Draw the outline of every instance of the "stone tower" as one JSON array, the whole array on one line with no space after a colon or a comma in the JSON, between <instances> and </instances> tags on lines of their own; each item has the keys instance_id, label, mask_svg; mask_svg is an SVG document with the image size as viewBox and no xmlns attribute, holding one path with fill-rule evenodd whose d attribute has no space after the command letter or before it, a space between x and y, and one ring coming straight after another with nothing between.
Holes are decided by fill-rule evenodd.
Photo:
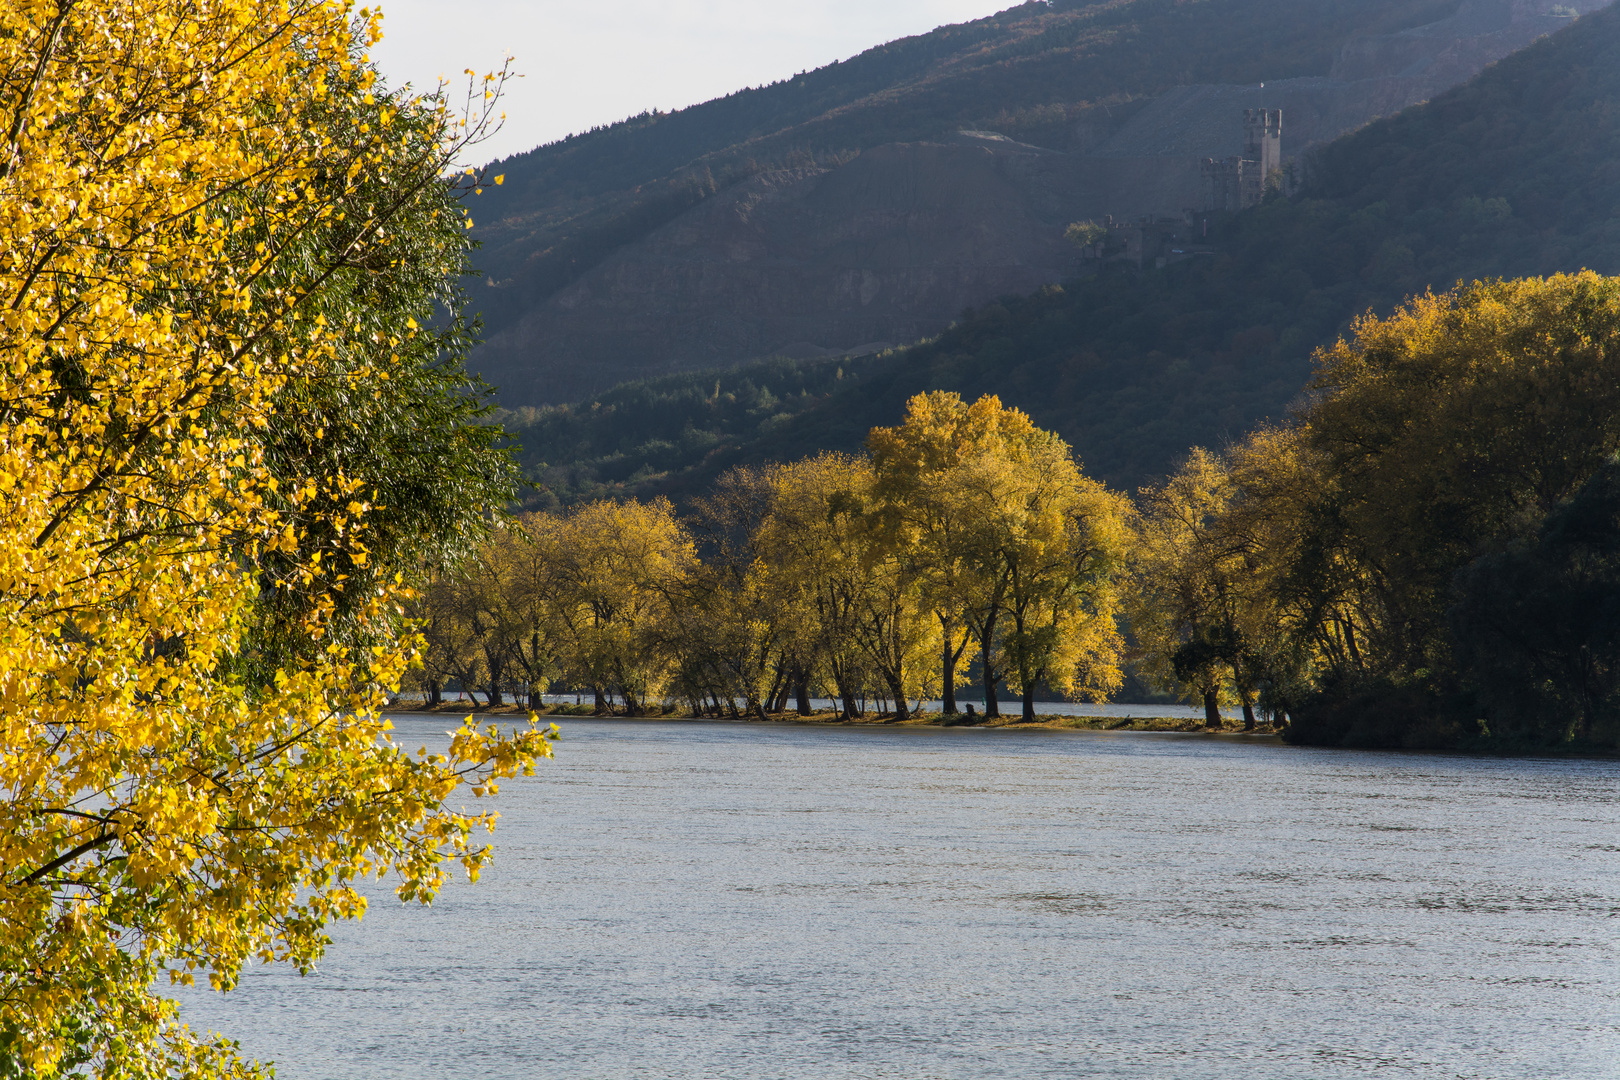
<instances>
[{"instance_id":1,"label":"stone tower","mask_svg":"<svg viewBox=\"0 0 1620 1080\"><path fill-rule=\"evenodd\" d=\"M1259 162L1268 173L1281 167L1282 110L1251 109L1244 112L1245 140L1243 157L1247 160Z\"/></svg>"},{"instance_id":2,"label":"stone tower","mask_svg":"<svg viewBox=\"0 0 1620 1080\"><path fill-rule=\"evenodd\" d=\"M1267 178L1281 168L1281 142L1282 110L1250 109L1244 111L1244 167L1242 205L1246 207L1258 204L1263 199Z\"/></svg>"},{"instance_id":3,"label":"stone tower","mask_svg":"<svg viewBox=\"0 0 1620 1080\"><path fill-rule=\"evenodd\" d=\"M1244 149L1242 155L1221 160L1205 159L1200 163L1200 183L1203 211L1233 211L1259 204L1264 196L1267 179L1281 167L1282 110L1250 109L1244 111Z\"/></svg>"}]
</instances>

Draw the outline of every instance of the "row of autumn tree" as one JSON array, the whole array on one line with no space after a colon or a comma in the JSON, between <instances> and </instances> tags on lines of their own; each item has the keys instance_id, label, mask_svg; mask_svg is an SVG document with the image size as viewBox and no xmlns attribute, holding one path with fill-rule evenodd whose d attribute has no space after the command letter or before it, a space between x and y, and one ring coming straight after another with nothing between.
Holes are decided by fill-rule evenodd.
<instances>
[{"instance_id":1,"label":"row of autumn tree","mask_svg":"<svg viewBox=\"0 0 1620 1080\"><path fill-rule=\"evenodd\" d=\"M1018 690L1030 717L1037 687L1102 697L1122 682L1118 618L1131 515L1129 501L1083 475L1065 443L990 396L969 405L950 393L914 397L902 425L872 431L864 457L830 453L791 464L732 470L680 520L668 502L591 503L567 513L528 515L499 530L474 558L430 584L418 608L428 645L420 678L432 698L449 679L484 688L494 702L509 685L536 697L555 681L592 695L599 709L614 694L633 715L657 700L680 700L696 712L762 713L789 703L808 714L812 694L834 697L846 715L861 715L872 700L901 720L911 713L908 701L942 695L946 712L955 712L955 685L976 658L988 683Z\"/></svg>"},{"instance_id":2,"label":"row of autumn tree","mask_svg":"<svg viewBox=\"0 0 1620 1080\"><path fill-rule=\"evenodd\" d=\"M1308 399L1285 424L1264 427L1222 451L1195 448L1175 473L1132 501L1083 476L1063 442L989 396L971 405L940 391L914 397L900 426L873 430L864 456L835 455L730 473L679 520L669 503L598 503L513 521L456 573L440 575L418 600L429 646L421 680L431 695L451 679L498 696L506 685L537 695L554 682L641 710L657 699L684 701L693 711L767 711L823 693L857 716L872 698L903 719L909 700L939 696L955 712L955 684L975 661L983 685L1020 692L1027 718L1040 688L1099 699L1121 686L1123 665L1203 706L1212 725L1223 703L1287 718L1290 738L1333 745L1613 746L1620 737L1620 431L1620 281L1585 274L1469 286L1416 299L1388 319L1362 318L1348 338L1322 353Z\"/></svg>"}]
</instances>

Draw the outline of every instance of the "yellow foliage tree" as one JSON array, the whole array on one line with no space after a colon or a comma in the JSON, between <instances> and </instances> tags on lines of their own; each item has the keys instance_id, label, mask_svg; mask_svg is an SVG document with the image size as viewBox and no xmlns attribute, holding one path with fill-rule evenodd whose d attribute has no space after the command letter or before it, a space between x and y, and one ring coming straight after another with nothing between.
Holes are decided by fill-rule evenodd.
<instances>
[{"instance_id":1,"label":"yellow foliage tree","mask_svg":"<svg viewBox=\"0 0 1620 1080\"><path fill-rule=\"evenodd\" d=\"M1010 448L1023 442L1034 428L1024 413L1003 408L995 396L985 396L969 407L956 393L936 391L912 397L901 426L874 429L866 439L876 473L876 517L888 543L910 560L920 573L934 617L938 620L942 646L940 666L944 712L956 713L955 682L973 658L979 640L974 628L996 623L1004 594L1005 576L995 548L993 523L1005 501L1011 477Z\"/></svg>"},{"instance_id":2,"label":"yellow foliage tree","mask_svg":"<svg viewBox=\"0 0 1620 1080\"><path fill-rule=\"evenodd\" d=\"M1295 489L1296 526L1277 538L1278 559L1288 567L1277 596L1314 670L1289 728L1295 738L1433 747L1486 737L1511 743L1527 733L1479 719L1489 711L1470 699L1482 680L1459 669L1453 620L1459 581L1498 552L1538 543L1538 532L1620 451L1620 280L1584 272L1537 279L1476 282L1413 298L1389 316L1359 318L1346 338L1318 352L1311 397L1299 413L1291 464L1264 470L1275 490ZM1578 650L1558 661L1578 668L1590 661ZM1557 649L1539 641L1534 650L1549 658Z\"/></svg>"},{"instance_id":3,"label":"yellow foliage tree","mask_svg":"<svg viewBox=\"0 0 1620 1080\"><path fill-rule=\"evenodd\" d=\"M1061 693L1101 701L1121 685L1123 644L1118 625L1122 598L1122 570L1132 542L1132 509L1127 498L1082 474L1069 447L1056 435L1035 429L1015 453L1011 497L1003 504L993 534L1007 573L1005 604L1010 625L1001 645L1010 681L1021 694L1023 720L1034 722L1034 691L1042 683Z\"/></svg>"},{"instance_id":4,"label":"yellow foliage tree","mask_svg":"<svg viewBox=\"0 0 1620 1080\"><path fill-rule=\"evenodd\" d=\"M358 877L394 870L403 899L431 898L453 856L475 877L488 854L470 835L489 818L449 811L443 801L468 776L479 796L550 751L538 731L503 737L467 726L445 754L413 756L389 741L377 710L410 658L395 631L403 583L358 572L378 554L379 492L340 467L290 476L265 454L303 388L341 379L344 394L380 393L418 326L366 327L376 338L365 362L337 364L349 325L333 288L397 263L390 230L454 152L452 120L435 105L383 95L362 55L377 35L376 17L315 0L17 0L0 7L0 749L0 1054L23 1072L48 1076L77 1060L114 1076L224 1075L245 1070L227 1046L195 1041L151 987L165 969L184 982L197 970L227 988L250 957L310 966L325 946L324 923L363 912ZM266 589L296 593L276 649L260 649Z\"/></svg>"},{"instance_id":5,"label":"yellow foliage tree","mask_svg":"<svg viewBox=\"0 0 1620 1080\"><path fill-rule=\"evenodd\" d=\"M1309 451L1298 428L1263 427L1222 455L1198 447L1162 486L1144 488L1129 621L1144 662L1144 673L1164 688L1179 688L1204 707L1207 727L1220 727L1220 703L1233 699L1243 707L1246 730L1256 727L1255 709L1264 691L1274 711L1282 711L1321 666L1325 655L1343 645L1341 633L1315 637L1306 629L1322 610L1297 589L1296 567L1321 489L1318 458Z\"/></svg>"},{"instance_id":6,"label":"yellow foliage tree","mask_svg":"<svg viewBox=\"0 0 1620 1080\"><path fill-rule=\"evenodd\" d=\"M954 393L936 391L912 397L901 426L874 429L867 439L876 472L874 520L889 548L918 576L938 624L946 711L955 711L954 679L977 647L983 659L987 714L998 715L996 687L1008 675L1023 694L1025 718L1033 717L1033 694L1042 681L1063 692L1105 693L1119 684L1119 640L1115 617L1120 597L1116 580L1129 540L1129 503L1081 474L1066 444L1034 426L1027 415L988 395L969 405Z\"/></svg>"},{"instance_id":7,"label":"yellow foliage tree","mask_svg":"<svg viewBox=\"0 0 1620 1080\"><path fill-rule=\"evenodd\" d=\"M646 503L602 501L582 506L563 516L534 515L525 521L528 533L550 569L561 669L573 686L591 688L599 711L607 710L607 694L618 691L632 716L645 709L650 699L661 696L672 674L673 659L664 643L677 598L697 562L694 544L666 499Z\"/></svg>"},{"instance_id":8,"label":"yellow foliage tree","mask_svg":"<svg viewBox=\"0 0 1620 1080\"><path fill-rule=\"evenodd\" d=\"M1130 623L1145 661L1144 672L1162 686L1178 686L1204 707L1207 727L1221 727L1220 704L1243 646L1239 614L1248 577L1243 546L1225 529L1234 493L1230 467L1223 457L1195 447L1183 465L1163 486L1143 489L1140 540L1136 563L1138 587L1133 595Z\"/></svg>"},{"instance_id":9,"label":"yellow foliage tree","mask_svg":"<svg viewBox=\"0 0 1620 1080\"><path fill-rule=\"evenodd\" d=\"M422 640L417 663L406 677L406 685L425 692L427 703L433 707L442 704L444 687L452 679L459 679L464 686L478 683L481 646L471 621L461 573L452 570L433 573L415 592L405 607Z\"/></svg>"},{"instance_id":10,"label":"yellow foliage tree","mask_svg":"<svg viewBox=\"0 0 1620 1080\"><path fill-rule=\"evenodd\" d=\"M775 468L735 468L720 477L709 494L693 501L693 520L707 557L680 601L668 643L680 666L683 692L701 713L705 696L743 702L743 712L762 716L788 683L799 693L801 712L809 713L808 684L812 663L802 641L804 622L796 605L781 596L781 574L759 557L756 546L775 499Z\"/></svg>"},{"instance_id":11,"label":"yellow foliage tree","mask_svg":"<svg viewBox=\"0 0 1620 1080\"><path fill-rule=\"evenodd\" d=\"M556 569L546 557L546 551L520 520L516 527L497 530L492 540L489 561L494 566L499 616L495 629L509 668L521 673L531 707L537 707L558 670L559 629L553 600L556 594Z\"/></svg>"},{"instance_id":12,"label":"yellow foliage tree","mask_svg":"<svg viewBox=\"0 0 1620 1080\"><path fill-rule=\"evenodd\" d=\"M496 707L504 704L503 693L525 667L523 650L532 631L539 629L539 623L527 617L533 609L528 605L520 605L519 600L530 599L520 592L518 579L526 546L512 529L497 527L489 538L453 570L456 623L466 629L468 658L463 661L462 685L471 693L482 679L489 706Z\"/></svg>"},{"instance_id":13,"label":"yellow foliage tree","mask_svg":"<svg viewBox=\"0 0 1620 1080\"><path fill-rule=\"evenodd\" d=\"M1304 440L1320 458L1321 488L1315 519L1322 525L1306 551L1316 580L1325 612L1339 624L1351 679L1376 674L1402 680L1451 666L1445 615L1454 574L1484 547L1504 537L1524 535L1561 500L1570 496L1620 445L1620 280L1585 272L1537 279L1472 283L1445 294L1416 297L1385 320L1366 315L1354 324L1351 336L1318 353L1313 402L1301 414Z\"/></svg>"},{"instance_id":14,"label":"yellow foliage tree","mask_svg":"<svg viewBox=\"0 0 1620 1080\"><path fill-rule=\"evenodd\" d=\"M1310 447L1300 427L1263 426L1232 447L1224 457L1232 495L1218 528L1227 550L1242 553L1242 580L1237 582L1235 618L1244 643L1234 667L1234 684L1245 711L1245 726L1254 727L1253 706L1258 701L1280 717L1304 696L1321 674L1343 661L1355 610L1349 590L1342 589L1355 572L1332 552L1323 563L1306 554L1317 520L1318 501L1327 486L1321 455ZM1335 593L1331 598L1321 591L1327 582Z\"/></svg>"},{"instance_id":15,"label":"yellow foliage tree","mask_svg":"<svg viewBox=\"0 0 1620 1080\"><path fill-rule=\"evenodd\" d=\"M935 686L933 660L941 648L938 625L931 612L919 572L871 515L876 478L868 459L829 453L778 468L773 475L777 491L770 513L761 527L756 549L775 580L775 592L782 604L800 611L810 620L816 655L825 664L845 715L858 717L863 711L858 701L874 688L893 702L896 720L909 717L908 697L920 697Z\"/></svg>"}]
</instances>

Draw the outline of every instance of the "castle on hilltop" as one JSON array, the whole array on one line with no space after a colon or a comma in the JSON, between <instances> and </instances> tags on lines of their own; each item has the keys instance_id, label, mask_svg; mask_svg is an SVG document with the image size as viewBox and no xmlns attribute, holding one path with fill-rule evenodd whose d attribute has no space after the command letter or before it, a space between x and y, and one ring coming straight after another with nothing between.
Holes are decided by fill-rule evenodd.
<instances>
[{"instance_id":1,"label":"castle on hilltop","mask_svg":"<svg viewBox=\"0 0 1620 1080\"><path fill-rule=\"evenodd\" d=\"M1244 149L1242 155L1219 160L1207 158L1200 163L1201 209L1205 211L1232 211L1257 205L1264 196L1268 179L1281 170L1282 110L1248 109L1244 111Z\"/></svg>"}]
</instances>

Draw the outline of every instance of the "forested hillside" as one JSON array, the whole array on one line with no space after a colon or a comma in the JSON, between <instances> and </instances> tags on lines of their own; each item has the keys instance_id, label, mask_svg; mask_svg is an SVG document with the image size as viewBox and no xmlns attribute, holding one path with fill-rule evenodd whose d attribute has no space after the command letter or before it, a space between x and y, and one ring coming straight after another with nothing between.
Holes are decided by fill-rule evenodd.
<instances>
[{"instance_id":1,"label":"forested hillside","mask_svg":"<svg viewBox=\"0 0 1620 1080\"><path fill-rule=\"evenodd\" d=\"M1406 296L1467 279L1581 269L1620 273L1620 10L1595 13L1492 67L1466 85L1335 142L1312 157L1306 190L1210 224L1215 255L1142 271L1117 265L1104 274L984 306L932 341L861 362L858 382L834 377L849 362L803 366L793 395L728 414L719 407L725 391L771 384L770 368L756 367L722 377L732 389L714 394L717 373L675 376L579 406L568 415L600 417L585 428L562 429L553 411L518 431L553 498L597 491L683 492L733 462L796 458L819 448L855 448L868 428L895 420L908 396L927 389L996 393L1074 445L1091 474L1128 489L1164 473L1189 446L1237 438L1260 418L1281 416L1309 377L1311 350L1334 340L1360 311L1390 311ZM656 428L654 419L676 400L685 402L676 439Z\"/></svg>"},{"instance_id":2,"label":"forested hillside","mask_svg":"<svg viewBox=\"0 0 1620 1080\"><path fill-rule=\"evenodd\" d=\"M1199 204L1198 161L1239 152L1244 108L1282 108L1284 159L1441 92L1603 0L1110 0L1096 4L1026 4L990 18L876 48L852 60L670 114L648 114L501 162L505 186L488 189L476 207L482 249L472 298L485 319L487 341L473 359L510 407L576 401L631 378L913 340L940 332L963 307L1034 289L1075 271L1075 252L1061 242L1064 225L1077 219L1179 213Z\"/></svg>"},{"instance_id":3,"label":"forested hillside","mask_svg":"<svg viewBox=\"0 0 1620 1080\"><path fill-rule=\"evenodd\" d=\"M671 113L647 113L495 163L508 179L501 189L489 189L479 205L484 272L501 282L522 271L507 296L516 301L551 291L612 248L662 223L725 181L763 168L791 166L811 156L844 154L887 143L940 137L963 128L990 127L1061 150L1096 139L1122 120L1121 104L1186 83L1251 81L1326 73L1345 42L1356 35L1384 34L1437 21L1457 10L1457 0L1151 0L1060 0L1052 5L1035 0L987 18L876 47L850 60ZM483 298L494 324L503 317L495 298Z\"/></svg>"}]
</instances>

